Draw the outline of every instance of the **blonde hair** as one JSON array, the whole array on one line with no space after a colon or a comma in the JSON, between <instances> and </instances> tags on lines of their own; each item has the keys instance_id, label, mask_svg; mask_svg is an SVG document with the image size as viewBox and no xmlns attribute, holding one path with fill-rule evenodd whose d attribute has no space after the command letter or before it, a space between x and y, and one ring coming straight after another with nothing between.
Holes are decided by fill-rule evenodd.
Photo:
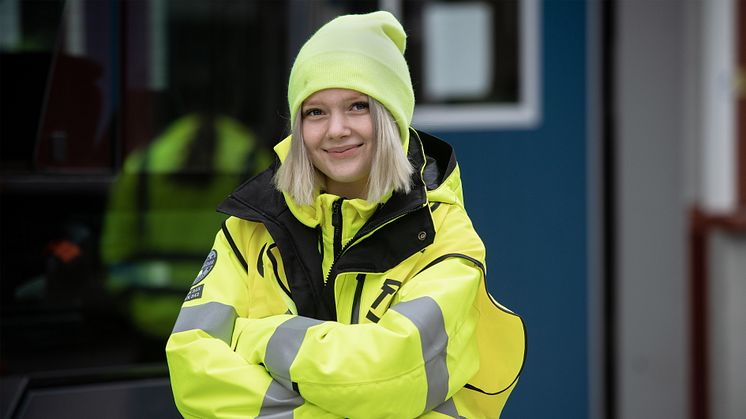
<instances>
[{"instance_id":1,"label":"blonde hair","mask_svg":"<svg viewBox=\"0 0 746 419\"><path fill-rule=\"evenodd\" d=\"M397 125L390 113L382 104L369 96L369 106L375 140L371 169L367 184L366 200L370 202L379 202L389 191L397 191L408 193L411 189L410 177L414 169L409 162L402 144L401 136ZM297 117L291 129L292 139L290 149L284 161L280 166L273 180L277 189L289 195L298 205L312 205L317 193L325 185L325 176L314 167L304 145L302 134L302 117Z\"/></svg>"}]
</instances>

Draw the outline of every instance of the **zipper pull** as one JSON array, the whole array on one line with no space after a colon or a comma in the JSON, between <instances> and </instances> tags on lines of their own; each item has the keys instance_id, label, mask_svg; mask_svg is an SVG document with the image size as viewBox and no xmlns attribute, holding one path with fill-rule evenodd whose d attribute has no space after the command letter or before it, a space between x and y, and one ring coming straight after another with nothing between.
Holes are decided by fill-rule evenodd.
<instances>
[{"instance_id":1,"label":"zipper pull","mask_svg":"<svg viewBox=\"0 0 746 419\"><path fill-rule=\"evenodd\" d=\"M341 198L333 202L332 211L334 217L335 217L339 216L340 210L342 203L343 198Z\"/></svg>"}]
</instances>

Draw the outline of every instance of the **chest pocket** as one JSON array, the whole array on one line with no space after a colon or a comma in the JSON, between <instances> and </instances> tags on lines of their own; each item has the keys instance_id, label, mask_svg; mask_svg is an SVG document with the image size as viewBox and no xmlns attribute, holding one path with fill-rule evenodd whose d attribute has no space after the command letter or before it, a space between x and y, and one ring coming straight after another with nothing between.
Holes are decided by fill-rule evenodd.
<instances>
[{"instance_id":1,"label":"chest pocket","mask_svg":"<svg viewBox=\"0 0 746 419\"><path fill-rule=\"evenodd\" d=\"M266 248L264 264L265 268L269 268L269 272L265 269L265 280L274 281L287 296L287 297L292 299L292 297L284 270L284 268L279 261L282 260L279 254L279 250L274 242Z\"/></svg>"},{"instance_id":2,"label":"chest pocket","mask_svg":"<svg viewBox=\"0 0 746 419\"><path fill-rule=\"evenodd\" d=\"M365 317L371 322L376 323L380 320L380 318L388 309L396 293L402 285L403 282L392 279L385 279L381 287L377 296L373 301Z\"/></svg>"},{"instance_id":3,"label":"chest pocket","mask_svg":"<svg viewBox=\"0 0 746 419\"><path fill-rule=\"evenodd\" d=\"M250 317L263 317L291 312L295 312L295 306L292 301L291 294L286 278L279 250L274 243L263 245L256 260L256 275L250 281L249 295L251 311Z\"/></svg>"}]
</instances>

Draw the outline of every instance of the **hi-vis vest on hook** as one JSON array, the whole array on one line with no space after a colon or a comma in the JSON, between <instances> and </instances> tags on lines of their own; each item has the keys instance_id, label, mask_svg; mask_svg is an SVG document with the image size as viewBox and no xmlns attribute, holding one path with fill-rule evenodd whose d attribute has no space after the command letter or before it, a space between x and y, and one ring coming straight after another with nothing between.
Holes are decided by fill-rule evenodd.
<instances>
[{"instance_id":1,"label":"hi-vis vest on hook","mask_svg":"<svg viewBox=\"0 0 746 419\"><path fill-rule=\"evenodd\" d=\"M424 133L413 132L409 146L409 159L418 170L413 176L414 189L408 194L394 193L383 205L371 209L358 202L330 199L314 208L295 206L270 186L275 166L239 187L219 208L230 216L218 233L213 250L188 295L166 348L176 404L184 417L434 418L438 417L497 418L518 379L525 357L525 335L522 320L490 297L485 286L484 247L464 210L458 167L449 145ZM276 149L283 159L283 142Z\"/></svg>"}]
</instances>

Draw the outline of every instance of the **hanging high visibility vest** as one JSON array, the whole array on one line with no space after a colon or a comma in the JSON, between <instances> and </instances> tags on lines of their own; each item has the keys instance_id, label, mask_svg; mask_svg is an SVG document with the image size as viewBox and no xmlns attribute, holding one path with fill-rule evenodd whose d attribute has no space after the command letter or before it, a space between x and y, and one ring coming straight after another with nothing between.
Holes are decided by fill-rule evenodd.
<instances>
[{"instance_id":1,"label":"hanging high visibility vest","mask_svg":"<svg viewBox=\"0 0 746 419\"><path fill-rule=\"evenodd\" d=\"M139 331L156 338L164 338L169 335L184 296L204 258L204 248L209 247L214 228L226 217L215 212L214 207L247 176L266 168L270 162L269 153L260 147L251 133L237 121L224 116L210 118L190 113L176 120L146 148L133 152L126 160L122 171L112 186L101 241L102 260L109 267L107 286L114 293L127 293L128 314ZM199 168L189 159L194 155L209 157Z\"/></svg>"}]
</instances>

